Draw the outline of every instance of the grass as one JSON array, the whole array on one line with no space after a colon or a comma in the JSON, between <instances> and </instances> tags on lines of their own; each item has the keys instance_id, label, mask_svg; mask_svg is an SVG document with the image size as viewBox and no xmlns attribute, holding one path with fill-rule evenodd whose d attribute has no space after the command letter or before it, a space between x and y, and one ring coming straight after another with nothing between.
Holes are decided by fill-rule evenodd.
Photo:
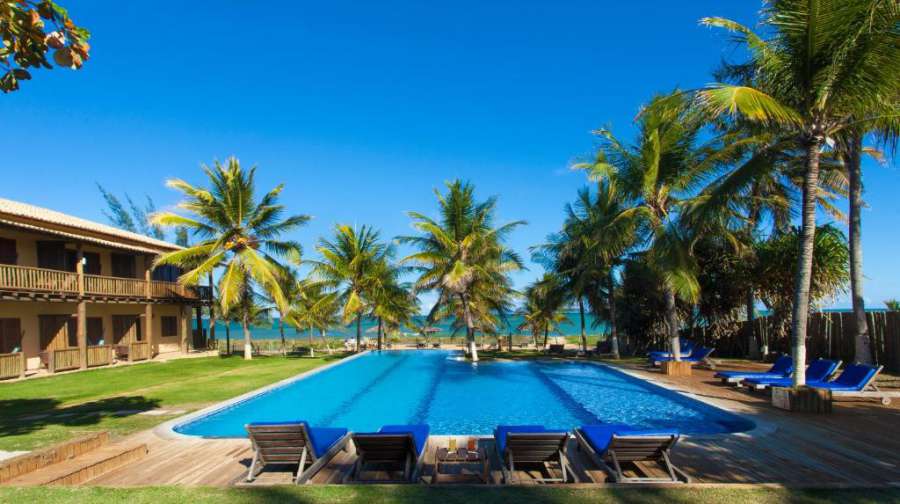
<instances>
[{"instance_id":1,"label":"grass","mask_svg":"<svg viewBox=\"0 0 900 504\"><path fill-rule=\"evenodd\" d=\"M609 489L599 488L534 487L482 488L471 486L448 487L406 486L288 486L242 489L167 487L151 487L127 489L92 487L70 488L0 488L0 502L81 503L109 503L126 502L130 504L178 502L236 504L295 502L304 503L399 503L440 502L444 504L497 503L609 503L727 503L731 504L756 503L766 504L785 503L797 504L828 503L871 503L900 502L900 489L840 489L803 490L778 488L746 487L735 488L713 487Z\"/></svg>"},{"instance_id":2,"label":"grass","mask_svg":"<svg viewBox=\"0 0 900 504\"><path fill-rule=\"evenodd\" d=\"M342 357L336 354L312 358L269 356L246 361L238 357L182 359L92 370L0 385L0 450L32 450L92 431L105 430L122 435L149 428L181 414L152 416L138 413L159 408L170 410L192 411L317 367Z\"/></svg>"}]
</instances>

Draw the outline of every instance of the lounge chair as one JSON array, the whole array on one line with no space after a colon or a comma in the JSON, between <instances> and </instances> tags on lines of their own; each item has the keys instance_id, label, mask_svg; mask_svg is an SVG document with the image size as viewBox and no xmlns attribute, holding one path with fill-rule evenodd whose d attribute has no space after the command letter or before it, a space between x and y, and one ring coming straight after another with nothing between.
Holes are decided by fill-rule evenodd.
<instances>
[{"instance_id":1,"label":"lounge chair","mask_svg":"<svg viewBox=\"0 0 900 504\"><path fill-rule=\"evenodd\" d=\"M565 352L565 345L563 344L552 344L550 345L549 346L548 353L552 355L553 354L564 354Z\"/></svg>"},{"instance_id":2,"label":"lounge chair","mask_svg":"<svg viewBox=\"0 0 900 504\"><path fill-rule=\"evenodd\" d=\"M648 353L648 360L651 366L662 359L672 357L672 353L667 351L652 351ZM695 345L692 341L684 340L680 344L680 353L682 358L690 357L695 349Z\"/></svg>"},{"instance_id":3,"label":"lounge chair","mask_svg":"<svg viewBox=\"0 0 900 504\"><path fill-rule=\"evenodd\" d=\"M385 425L376 433L354 433L352 437L358 456L354 465L346 479L351 479L355 481L376 481L360 479L360 475L367 470L370 464L380 464L402 468L403 478L393 482L415 482L418 478L425 456L427 443L430 429L427 425Z\"/></svg>"},{"instance_id":4,"label":"lounge chair","mask_svg":"<svg viewBox=\"0 0 900 504\"><path fill-rule=\"evenodd\" d=\"M569 435L568 431L560 429L549 430L539 425L520 425L516 426L499 426L494 430L495 447L501 462L504 483L508 484L516 482L515 474L516 468L515 464L541 464L545 465L550 462L558 463L561 471L561 478L541 478L531 480L541 482L567 482L569 478L567 471L569 464L565 453Z\"/></svg>"},{"instance_id":5,"label":"lounge chair","mask_svg":"<svg viewBox=\"0 0 900 504\"><path fill-rule=\"evenodd\" d=\"M846 367L839 376L832 381L827 382L807 383L812 388L831 390L832 397L847 398L875 398L880 400L882 404L887 405L891 403L891 399L900 397L900 391L882 391L874 384L877 376L883 370L883 366L875 366L860 364L854 364Z\"/></svg>"},{"instance_id":6,"label":"lounge chair","mask_svg":"<svg viewBox=\"0 0 900 504\"><path fill-rule=\"evenodd\" d=\"M806 379L808 384L824 383L833 375L842 362L824 359L817 359L808 365L806 369ZM788 377L780 378L752 378L744 379L741 384L752 389L761 390L770 387L790 387L792 384L792 378Z\"/></svg>"},{"instance_id":7,"label":"lounge chair","mask_svg":"<svg viewBox=\"0 0 900 504\"><path fill-rule=\"evenodd\" d=\"M679 432L672 430L652 430L640 429L624 424L598 424L584 426L574 431L579 450L585 452L591 460L606 471L616 483L669 483L690 482L689 477L672 464L669 455L671 450L679 440ZM651 477L641 468L635 462L655 462L667 473L668 477ZM635 467L635 472L644 476L625 476L621 464L630 464Z\"/></svg>"},{"instance_id":8,"label":"lounge chair","mask_svg":"<svg viewBox=\"0 0 900 504\"><path fill-rule=\"evenodd\" d=\"M734 371L720 371L713 376L721 379L722 383L727 383L740 384L741 381L751 378L758 379L770 379L789 378L793 371L793 359L789 356L783 355L776 360L768 371L762 372Z\"/></svg>"},{"instance_id":9,"label":"lounge chair","mask_svg":"<svg viewBox=\"0 0 900 504\"><path fill-rule=\"evenodd\" d=\"M306 422L299 422L258 422L245 425L254 450L254 456L246 480L253 481L259 472L268 464L297 464L298 468L294 481L298 484L304 483L326 464L341 450L345 449L350 437L346 428L310 428Z\"/></svg>"},{"instance_id":10,"label":"lounge chair","mask_svg":"<svg viewBox=\"0 0 900 504\"><path fill-rule=\"evenodd\" d=\"M686 357L682 356L680 360L683 362L689 362L692 366L701 363L706 363L711 369L715 366L708 360L709 356L716 350L714 348L698 347L692 351L691 355ZM652 365L656 366L663 362L674 361L674 357L668 356L670 357L661 357L652 361Z\"/></svg>"},{"instance_id":11,"label":"lounge chair","mask_svg":"<svg viewBox=\"0 0 900 504\"><path fill-rule=\"evenodd\" d=\"M441 344L440 342L436 342L432 344L432 348L435 349L439 349L441 348Z\"/></svg>"}]
</instances>

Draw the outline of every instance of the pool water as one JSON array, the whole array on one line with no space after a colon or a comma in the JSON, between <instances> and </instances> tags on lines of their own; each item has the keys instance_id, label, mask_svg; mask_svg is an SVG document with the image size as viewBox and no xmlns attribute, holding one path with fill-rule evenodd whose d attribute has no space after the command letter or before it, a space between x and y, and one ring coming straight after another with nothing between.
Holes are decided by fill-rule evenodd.
<instances>
[{"instance_id":1,"label":"pool water","mask_svg":"<svg viewBox=\"0 0 900 504\"><path fill-rule=\"evenodd\" d=\"M607 367L589 363L546 361L489 361L476 364L465 361L458 352L427 350L370 352L309 376L259 394L174 428L178 433L208 437L244 437L244 424L256 421L281 421L304 420L315 426L344 427L357 432L374 431L386 424L424 423L430 425L432 434L490 434L498 424L540 424L548 427L570 429L580 425L602 422L619 422L647 428L675 428L686 434L708 434L744 431L755 427L752 422L733 414Z\"/></svg>"}]
</instances>

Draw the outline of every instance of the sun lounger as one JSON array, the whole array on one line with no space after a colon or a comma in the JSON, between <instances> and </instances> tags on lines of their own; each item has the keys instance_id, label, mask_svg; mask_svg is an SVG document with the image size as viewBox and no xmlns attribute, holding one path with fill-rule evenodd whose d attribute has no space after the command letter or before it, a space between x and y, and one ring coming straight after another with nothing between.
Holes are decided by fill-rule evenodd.
<instances>
[{"instance_id":1,"label":"sun lounger","mask_svg":"<svg viewBox=\"0 0 900 504\"><path fill-rule=\"evenodd\" d=\"M680 353L682 358L690 357L696 348L694 343L689 340L682 340L680 346ZM652 351L648 353L648 360L651 365L655 365L654 363L659 361L661 359L672 357L672 353L667 351Z\"/></svg>"},{"instance_id":2,"label":"sun lounger","mask_svg":"<svg viewBox=\"0 0 900 504\"><path fill-rule=\"evenodd\" d=\"M700 363L706 363L710 368L714 367L712 363L708 360L709 356L716 350L713 348L699 347L694 349L690 356L681 358L681 361L691 363L692 366ZM658 365L663 362L674 361L674 357L663 357L653 360L653 365Z\"/></svg>"},{"instance_id":3,"label":"sun lounger","mask_svg":"<svg viewBox=\"0 0 900 504\"><path fill-rule=\"evenodd\" d=\"M826 382L808 383L810 387L829 390L834 398L873 398L878 399L885 405L890 404L892 398L900 398L900 391L882 391L875 384L875 380L879 373L883 370L883 366L875 366L860 364L848 365L839 376L832 381Z\"/></svg>"},{"instance_id":4,"label":"sun lounger","mask_svg":"<svg viewBox=\"0 0 900 504\"><path fill-rule=\"evenodd\" d=\"M826 382L835 372L842 362L824 359L817 359L808 365L806 371L806 380L809 385ZM792 386L792 378L787 377L781 378L749 378L742 381L741 384L752 389L760 390L770 387L788 387Z\"/></svg>"},{"instance_id":5,"label":"sun lounger","mask_svg":"<svg viewBox=\"0 0 900 504\"><path fill-rule=\"evenodd\" d=\"M504 483L508 484L516 482L515 476L516 464L538 464L557 463L561 471L561 478L541 478L531 480L542 482L568 482L568 460L565 454L569 435L567 431L561 429L549 430L539 425L520 425L518 426L499 426L494 430L495 447L501 462Z\"/></svg>"},{"instance_id":6,"label":"sun lounger","mask_svg":"<svg viewBox=\"0 0 900 504\"><path fill-rule=\"evenodd\" d=\"M669 483L690 482L688 476L674 466L669 457L670 452L679 439L679 432L672 430L643 430L623 424L600 424L583 426L575 431L575 435L579 449L584 452L610 475L616 483ZM637 462L651 462L659 464L668 477L650 477L643 469L634 464ZM629 464L635 468L635 472L644 476L625 476L622 465Z\"/></svg>"},{"instance_id":7,"label":"sun lounger","mask_svg":"<svg viewBox=\"0 0 900 504\"><path fill-rule=\"evenodd\" d=\"M722 383L729 383L740 384L741 381L751 378L756 379L777 379L790 377L793 371L793 360L790 356L784 355L777 359L768 371L762 372L734 371L720 371L713 376L721 379Z\"/></svg>"},{"instance_id":8,"label":"sun lounger","mask_svg":"<svg viewBox=\"0 0 900 504\"><path fill-rule=\"evenodd\" d=\"M402 468L403 476L402 480L392 480L412 483L417 480L424 460L429 433L429 427L425 425L385 425L376 433L353 433L352 438L358 455L355 463L347 478L356 481L376 481L360 479L360 475L366 471L370 465L376 464Z\"/></svg>"},{"instance_id":9,"label":"sun lounger","mask_svg":"<svg viewBox=\"0 0 900 504\"><path fill-rule=\"evenodd\" d=\"M548 353L551 354L564 354L565 352L565 345L561 344L553 344L549 345Z\"/></svg>"},{"instance_id":10,"label":"sun lounger","mask_svg":"<svg viewBox=\"0 0 900 504\"><path fill-rule=\"evenodd\" d=\"M294 482L298 484L304 483L333 458L340 450L345 449L350 437L346 428L321 428L309 427L306 422L258 422L245 425L254 451L254 455L246 480L253 481L258 473L268 464L297 464L297 471Z\"/></svg>"}]
</instances>

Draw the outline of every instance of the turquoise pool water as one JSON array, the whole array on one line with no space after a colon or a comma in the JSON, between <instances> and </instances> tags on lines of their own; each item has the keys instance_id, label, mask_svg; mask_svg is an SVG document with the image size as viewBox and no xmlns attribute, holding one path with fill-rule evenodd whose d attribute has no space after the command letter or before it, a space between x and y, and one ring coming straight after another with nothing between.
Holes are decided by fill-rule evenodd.
<instances>
[{"instance_id":1,"label":"turquoise pool water","mask_svg":"<svg viewBox=\"0 0 900 504\"><path fill-rule=\"evenodd\" d=\"M178 433L208 437L244 437L244 424L255 421L278 421L305 420L316 426L345 427L357 432L372 431L385 424L428 423L432 434L490 434L497 424L541 424L549 427L570 429L580 425L601 422L619 422L647 428L676 428L686 434L705 434L744 431L755 427L751 421L604 366L587 363L526 361L468 363L456 352L428 350L372 352L304 378L265 392L175 428Z\"/></svg>"}]
</instances>

